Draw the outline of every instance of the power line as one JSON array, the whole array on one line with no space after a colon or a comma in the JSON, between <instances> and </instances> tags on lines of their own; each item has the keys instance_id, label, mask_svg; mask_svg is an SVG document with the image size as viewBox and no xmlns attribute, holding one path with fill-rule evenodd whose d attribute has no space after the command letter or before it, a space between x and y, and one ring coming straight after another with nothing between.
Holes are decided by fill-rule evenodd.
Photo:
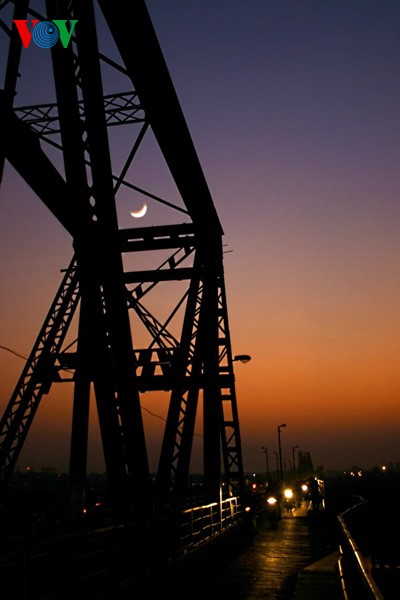
<instances>
[{"instance_id":1,"label":"power line","mask_svg":"<svg viewBox=\"0 0 400 600\"><path fill-rule=\"evenodd\" d=\"M27 360L29 359L25 356L21 354L20 354L13 350L3 345L0 345L0 349L1 348L25 360Z\"/></svg>"}]
</instances>

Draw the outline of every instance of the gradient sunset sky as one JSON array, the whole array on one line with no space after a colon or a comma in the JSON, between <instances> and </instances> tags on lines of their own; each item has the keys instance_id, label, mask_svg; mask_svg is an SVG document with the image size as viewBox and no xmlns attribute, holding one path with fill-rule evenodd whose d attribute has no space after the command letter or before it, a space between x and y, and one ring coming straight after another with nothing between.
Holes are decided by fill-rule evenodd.
<instances>
[{"instance_id":1,"label":"gradient sunset sky","mask_svg":"<svg viewBox=\"0 0 400 600\"><path fill-rule=\"evenodd\" d=\"M146 2L224 230L225 270L233 354L251 354L249 364L236 363L236 386L246 471L264 470L265 458L261 446L269 448L271 468L277 445L277 425L287 423L282 438L285 460L291 460L293 445L310 454L315 465L338 469L400 461L400 2L396 0L152 0ZM8 164L5 171L0 203L0 345L22 355L28 355L61 279L60 270L68 265L72 254L70 238ZM66 384L44 399L21 457L21 461L67 469L72 389ZM23 78L15 105L55 101L45 81L49 51L32 48L23 52ZM0 411L4 411L22 368L24 359L0 348ZM157 437L164 428L159 405L143 397L143 415L150 434ZM143 160L141 177L154 181L154 192L164 175L150 152ZM88 468L98 469L102 458L95 429ZM124 227L133 226L128 208L135 209L133 198L124 198L121 221ZM150 205L142 225L158 224L157 207ZM3 81L6 45L3 35L0 48ZM156 463L156 449L149 445L150 464Z\"/></svg>"}]
</instances>

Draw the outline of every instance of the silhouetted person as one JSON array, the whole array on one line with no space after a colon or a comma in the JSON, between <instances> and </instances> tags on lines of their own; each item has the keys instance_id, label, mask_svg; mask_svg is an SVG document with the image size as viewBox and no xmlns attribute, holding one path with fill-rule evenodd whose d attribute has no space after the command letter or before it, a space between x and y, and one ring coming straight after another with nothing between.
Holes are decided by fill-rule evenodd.
<instances>
[{"instance_id":1,"label":"silhouetted person","mask_svg":"<svg viewBox=\"0 0 400 600\"><path fill-rule=\"evenodd\" d=\"M322 497L321 495L319 486L318 481L316 478L314 478L310 480L309 485L310 494L312 506L312 509L315 511L319 510L321 502Z\"/></svg>"}]
</instances>

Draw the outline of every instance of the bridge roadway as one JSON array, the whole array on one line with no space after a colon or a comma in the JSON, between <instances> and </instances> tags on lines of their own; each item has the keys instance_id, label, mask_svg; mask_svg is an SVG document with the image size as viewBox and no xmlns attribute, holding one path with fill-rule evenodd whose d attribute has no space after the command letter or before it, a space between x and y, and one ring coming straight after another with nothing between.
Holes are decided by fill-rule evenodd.
<instances>
[{"instance_id":1,"label":"bridge roadway","mask_svg":"<svg viewBox=\"0 0 400 600\"><path fill-rule=\"evenodd\" d=\"M255 532L242 530L222 537L190 557L171 567L149 574L138 582L127 584L120 597L125 600L142 597L144 589L147 597L172 597L176 600L257 600L261 599L298 600L343 600L340 581L336 570L339 544L336 519L325 511L317 515L308 516L307 507L305 503L291 515L283 515L277 526L273 529L263 512L257 519L257 528Z\"/></svg>"}]
</instances>

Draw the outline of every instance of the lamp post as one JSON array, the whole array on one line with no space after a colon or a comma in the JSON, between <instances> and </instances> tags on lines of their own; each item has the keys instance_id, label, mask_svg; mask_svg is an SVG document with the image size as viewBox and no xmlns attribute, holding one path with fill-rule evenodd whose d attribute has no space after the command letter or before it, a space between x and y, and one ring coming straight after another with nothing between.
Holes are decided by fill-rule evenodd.
<instances>
[{"instance_id":1,"label":"lamp post","mask_svg":"<svg viewBox=\"0 0 400 600\"><path fill-rule=\"evenodd\" d=\"M295 450L299 448L299 447L300 446L296 445L292 447L293 465L293 471L296 476L296 469L295 454Z\"/></svg>"},{"instance_id":2,"label":"lamp post","mask_svg":"<svg viewBox=\"0 0 400 600\"><path fill-rule=\"evenodd\" d=\"M276 470L277 476L279 479L279 467L278 452L274 451L273 452L276 458Z\"/></svg>"},{"instance_id":3,"label":"lamp post","mask_svg":"<svg viewBox=\"0 0 400 600\"><path fill-rule=\"evenodd\" d=\"M286 427L286 426L285 422L277 427L278 436L278 440L279 460L279 472L280 480L282 483L283 479L283 473L282 460L281 439L281 429Z\"/></svg>"},{"instance_id":4,"label":"lamp post","mask_svg":"<svg viewBox=\"0 0 400 600\"><path fill-rule=\"evenodd\" d=\"M269 477L269 463L268 448L263 446L262 448L261 446L261 450L263 450L265 454L266 464L266 470L267 480Z\"/></svg>"}]
</instances>

